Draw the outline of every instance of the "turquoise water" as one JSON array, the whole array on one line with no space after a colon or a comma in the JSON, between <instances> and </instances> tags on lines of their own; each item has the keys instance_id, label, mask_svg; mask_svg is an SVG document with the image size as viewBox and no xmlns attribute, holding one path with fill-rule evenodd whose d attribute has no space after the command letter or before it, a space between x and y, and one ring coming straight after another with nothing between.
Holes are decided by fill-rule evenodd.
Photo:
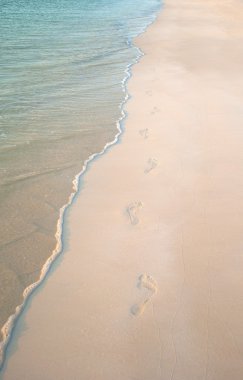
<instances>
[{"instance_id":1,"label":"turquoise water","mask_svg":"<svg viewBox=\"0 0 243 380\"><path fill-rule=\"evenodd\" d=\"M66 202L72 190L72 181L75 175L81 171L84 162L91 154L101 151L106 143L113 140L117 130L117 121L121 116L121 105L125 97L123 81L126 76L126 68L139 57L139 51L132 43L132 39L144 30L153 21L160 6L160 0L35 0L0 0L0 207L0 276L1 280L0 295L0 327L6 322L9 316L15 312L15 307L22 302L22 295L25 288L36 280L45 261L51 255L56 243L55 233L60 209Z\"/></svg>"},{"instance_id":2,"label":"turquoise water","mask_svg":"<svg viewBox=\"0 0 243 380\"><path fill-rule=\"evenodd\" d=\"M139 34L150 21L159 4L157 0L147 1L128 0L122 1L86 1L82 0L34 1L1 1L0 26L1 101L1 149L25 142L30 142L41 138L54 140L92 125L92 119L96 119L99 112L99 126L105 128L110 121L105 115L117 116L117 105L121 99L121 83L126 65L136 57L137 51L126 43Z\"/></svg>"}]
</instances>

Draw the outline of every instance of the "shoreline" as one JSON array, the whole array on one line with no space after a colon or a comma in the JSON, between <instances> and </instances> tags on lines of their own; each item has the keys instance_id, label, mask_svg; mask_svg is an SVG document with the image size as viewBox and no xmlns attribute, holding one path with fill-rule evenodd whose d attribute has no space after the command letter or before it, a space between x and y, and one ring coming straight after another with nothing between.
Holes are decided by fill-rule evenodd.
<instances>
[{"instance_id":1,"label":"shoreline","mask_svg":"<svg viewBox=\"0 0 243 380\"><path fill-rule=\"evenodd\" d=\"M69 197L67 203L60 208L55 236L56 240L56 245L52 253L43 266L41 270L39 279L24 289L23 296L23 303L17 306L14 314L10 315L6 323L2 326L1 331L3 338L0 342L0 376L4 365L6 353L12 336L12 332L25 307L26 303L32 295L42 284L45 280L54 262L63 252L63 245L62 238L65 220L65 214L72 205L81 190L81 186L80 182L91 164L98 158L106 153L112 146L117 144L124 131L122 124L126 119L127 115L124 109L125 105L130 97L127 86L127 83L132 76L132 68L143 58L144 54L140 48L135 44L134 40L147 31L147 30L156 20L162 9L163 4L161 3L154 16L152 16L152 20L139 35L132 39L131 41L127 40L127 44L135 46L138 52L137 57L130 63L129 63L124 71L124 77L121 83L124 94L124 98L118 107L120 110L121 114L120 118L116 121L116 132L113 140L107 143L101 151L90 155L85 161L81 170L75 177L72 182L72 192Z\"/></svg>"},{"instance_id":2,"label":"shoreline","mask_svg":"<svg viewBox=\"0 0 243 380\"><path fill-rule=\"evenodd\" d=\"M70 233L63 261L33 301L19 329L18 350L9 354L3 380L11 380L17 375L28 380L79 378L98 380L128 379L179 380L197 379L218 380L241 380L243 375L243 325L242 278L243 270L242 247L243 211L243 108L242 103L243 87L241 42L243 38L243 5L236 0L224 3L219 0L195 2L168 0L148 32L139 37L138 43L145 55L134 69L133 80L129 81L128 90L132 95L126 105L126 131L123 135L122 144L117 144L86 173L82 194L76 200L67 221Z\"/></svg>"}]
</instances>

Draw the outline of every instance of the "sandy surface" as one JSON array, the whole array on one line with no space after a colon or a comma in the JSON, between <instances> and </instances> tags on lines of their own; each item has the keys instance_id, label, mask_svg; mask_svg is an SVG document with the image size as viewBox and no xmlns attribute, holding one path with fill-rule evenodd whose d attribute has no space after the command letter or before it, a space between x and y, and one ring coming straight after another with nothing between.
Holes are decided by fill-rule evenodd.
<instances>
[{"instance_id":1,"label":"sandy surface","mask_svg":"<svg viewBox=\"0 0 243 380\"><path fill-rule=\"evenodd\" d=\"M69 243L62 261L43 288L35 297L23 321L17 349L12 349L3 378L7 380L51 380L55 379L112 380L242 380L243 376L243 96L243 3L235 0L168 0L157 21L137 42L147 54L133 70L134 74L128 88L133 97L126 107L129 114L121 144L117 145L94 164L85 177L83 189L68 218Z\"/></svg>"}]
</instances>

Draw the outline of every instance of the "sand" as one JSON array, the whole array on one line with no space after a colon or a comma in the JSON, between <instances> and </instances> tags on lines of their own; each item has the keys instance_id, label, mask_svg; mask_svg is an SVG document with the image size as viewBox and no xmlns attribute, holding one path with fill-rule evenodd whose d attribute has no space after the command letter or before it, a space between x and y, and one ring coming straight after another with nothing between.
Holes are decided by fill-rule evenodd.
<instances>
[{"instance_id":1,"label":"sand","mask_svg":"<svg viewBox=\"0 0 243 380\"><path fill-rule=\"evenodd\" d=\"M134 75L128 86L132 97L126 107L128 113L125 132L120 142L94 163L83 179L81 191L67 218L67 243L62 260L33 299L18 328L17 346L11 347L3 379L48 380L54 379L111 380L242 380L243 376L243 126L243 3L236 0L167 0L158 20L136 41L146 55L133 70Z\"/></svg>"}]
</instances>

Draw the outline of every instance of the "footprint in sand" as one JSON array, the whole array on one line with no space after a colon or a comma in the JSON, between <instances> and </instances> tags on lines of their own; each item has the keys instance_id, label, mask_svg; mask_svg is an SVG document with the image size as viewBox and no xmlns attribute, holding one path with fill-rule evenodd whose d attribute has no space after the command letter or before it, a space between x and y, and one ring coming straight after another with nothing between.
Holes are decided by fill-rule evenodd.
<instances>
[{"instance_id":1,"label":"footprint in sand","mask_svg":"<svg viewBox=\"0 0 243 380\"><path fill-rule=\"evenodd\" d=\"M160 111L161 110L157 107L154 107L152 111L151 110L151 114L154 114Z\"/></svg>"},{"instance_id":2,"label":"footprint in sand","mask_svg":"<svg viewBox=\"0 0 243 380\"><path fill-rule=\"evenodd\" d=\"M131 224L134 225L138 224L139 222L138 213L140 208L141 210L142 206L142 202L138 201L139 202L134 202L130 204L127 208L127 212L129 216Z\"/></svg>"},{"instance_id":3,"label":"footprint in sand","mask_svg":"<svg viewBox=\"0 0 243 380\"><path fill-rule=\"evenodd\" d=\"M138 281L138 285L137 283L138 288L142 290L144 288L150 291L150 295L146 297L144 301L143 301L138 304L134 304L131 309L131 313L135 316L137 316L141 315L144 311L146 306L153 296L153 295L157 293L158 289L157 283L156 282L153 278L153 277L146 274L142 274L139 278Z\"/></svg>"},{"instance_id":4,"label":"footprint in sand","mask_svg":"<svg viewBox=\"0 0 243 380\"><path fill-rule=\"evenodd\" d=\"M146 128L139 131L139 132L141 136L145 139L147 139L149 134L148 132L149 132L148 128Z\"/></svg>"},{"instance_id":5,"label":"footprint in sand","mask_svg":"<svg viewBox=\"0 0 243 380\"><path fill-rule=\"evenodd\" d=\"M144 172L146 174L153 170L158 164L157 159L153 158L149 158L148 162L147 163L147 167Z\"/></svg>"}]
</instances>

